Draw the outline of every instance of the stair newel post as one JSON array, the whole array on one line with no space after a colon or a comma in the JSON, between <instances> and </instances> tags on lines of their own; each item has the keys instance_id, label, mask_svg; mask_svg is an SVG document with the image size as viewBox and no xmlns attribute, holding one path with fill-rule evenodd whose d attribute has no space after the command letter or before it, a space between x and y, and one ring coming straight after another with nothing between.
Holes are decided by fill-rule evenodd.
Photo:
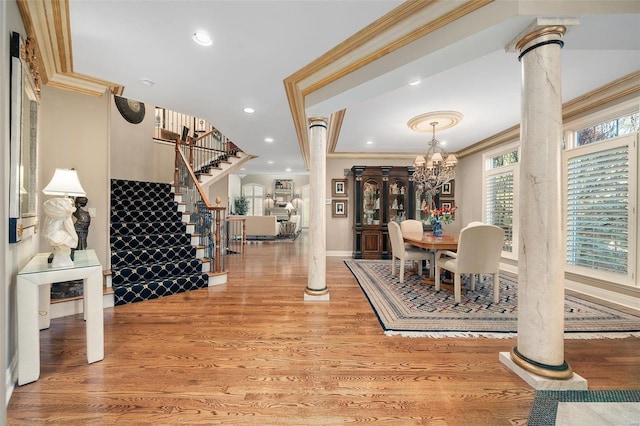
<instances>
[{"instance_id":1,"label":"stair newel post","mask_svg":"<svg viewBox=\"0 0 640 426\"><path fill-rule=\"evenodd\" d=\"M214 235L215 247L214 272L221 272L224 268L223 258L224 252L224 248L222 243L221 245L221 235L222 231L221 224L221 217L225 210L225 207L212 207L215 213L215 230Z\"/></svg>"}]
</instances>

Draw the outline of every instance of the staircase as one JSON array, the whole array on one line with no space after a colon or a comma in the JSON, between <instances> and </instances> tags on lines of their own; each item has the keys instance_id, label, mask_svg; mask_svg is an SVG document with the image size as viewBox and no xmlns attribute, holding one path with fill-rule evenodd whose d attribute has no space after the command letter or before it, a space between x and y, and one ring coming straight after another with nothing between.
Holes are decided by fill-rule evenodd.
<instances>
[{"instance_id":1,"label":"staircase","mask_svg":"<svg viewBox=\"0 0 640 426\"><path fill-rule=\"evenodd\" d=\"M205 287L208 283L208 274L202 270L209 267L197 258L197 251L187 230L187 224L182 222L182 215L173 197L170 184L113 179L111 183L111 234L110 238L111 252L111 282L113 287L115 306L147 300Z\"/></svg>"}]
</instances>

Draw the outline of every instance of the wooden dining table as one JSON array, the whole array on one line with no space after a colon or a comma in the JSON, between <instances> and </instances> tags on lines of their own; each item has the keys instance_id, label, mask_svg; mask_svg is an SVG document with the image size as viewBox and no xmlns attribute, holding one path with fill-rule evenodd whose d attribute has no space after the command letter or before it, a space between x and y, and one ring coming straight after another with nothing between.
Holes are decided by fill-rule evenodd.
<instances>
[{"instance_id":1,"label":"wooden dining table","mask_svg":"<svg viewBox=\"0 0 640 426\"><path fill-rule=\"evenodd\" d=\"M433 260L430 264L430 273L429 277L422 277L421 282L425 284L435 285L435 259L437 251L442 250L450 250L455 251L458 247L458 235L447 235L445 234L440 237L436 237L429 233L405 233L403 237L404 242L416 247L424 249L433 252ZM442 286L448 288L449 284L443 281Z\"/></svg>"}]
</instances>

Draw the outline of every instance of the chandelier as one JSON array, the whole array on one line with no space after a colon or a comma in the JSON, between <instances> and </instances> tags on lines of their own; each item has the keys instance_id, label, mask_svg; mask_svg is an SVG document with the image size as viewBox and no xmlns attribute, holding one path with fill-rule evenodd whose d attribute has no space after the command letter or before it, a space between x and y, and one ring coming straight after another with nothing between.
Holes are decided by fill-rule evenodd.
<instances>
[{"instance_id":1,"label":"chandelier","mask_svg":"<svg viewBox=\"0 0 640 426\"><path fill-rule=\"evenodd\" d=\"M439 112L426 114L416 117L409 121L408 126L414 130L424 132L427 130L426 125L428 122L432 132L432 138L428 145L426 153L422 155L418 155L414 162L414 169L413 179L420 186L422 186L423 191L433 196L440 193L442 186L455 178L455 170L458 160L453 153L449 153L442 148L439 141L435 137L436 127L443 128L448 128L453 126L459 122L463 115L454 111L441 111ZM438 121L437 118L442 118L442 121Z\"/></svg>"}]
</instances>

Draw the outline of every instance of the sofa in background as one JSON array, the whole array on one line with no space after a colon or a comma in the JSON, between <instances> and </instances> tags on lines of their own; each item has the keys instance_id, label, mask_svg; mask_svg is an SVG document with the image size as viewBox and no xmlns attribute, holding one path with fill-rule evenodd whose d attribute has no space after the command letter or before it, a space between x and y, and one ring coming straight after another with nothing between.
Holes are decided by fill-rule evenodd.
<instances>
[{"instance_id":1,"label":"sofa in background","mask_svg":"<svg viewBox=\"0 0 640 426\"><path fill-rule=\"evenodd\" d=\"M276 239L280 232L280 227L276 216L229 216L232 217L242 217L245 221L245 232L247 240L254 239L252 240L261 239Z\"/></svg>"}]
</instances>

